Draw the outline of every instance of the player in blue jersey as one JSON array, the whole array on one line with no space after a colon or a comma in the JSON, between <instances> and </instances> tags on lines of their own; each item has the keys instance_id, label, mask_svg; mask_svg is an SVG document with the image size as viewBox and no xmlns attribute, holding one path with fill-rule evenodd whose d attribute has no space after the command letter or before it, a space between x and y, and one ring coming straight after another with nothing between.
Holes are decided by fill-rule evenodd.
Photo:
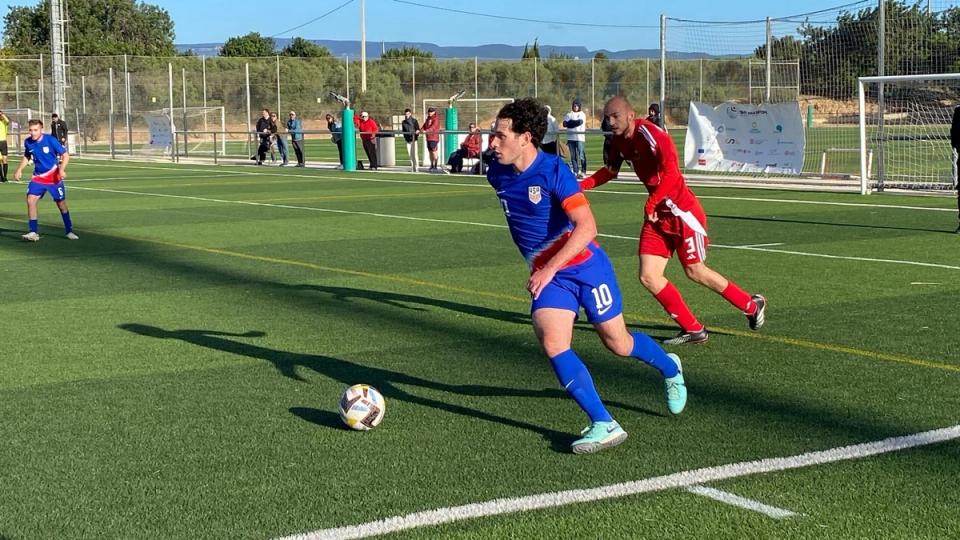
<instances>
[{"instance_id":1,"label":"player in blue jersey","mask_svg":"<svg viewBox=\"0 0 960 540\"><path fill-rule=\"evenodd\" d=\"M31 118L28 123L30 136L24 141L24 156L15 173L15 179L19 181L28 162L32 159L34 163L34 172L28 187L27 198L29 232L21 237L27 241L39 242L38 225L38 202L48 192L59 209L63 220L66 239L79 240L78 236L73 232L72 223L66 201L66 191L63 181L66 177L66 169L70 158L69 154L59 141L51 135L43 133L43 121Z\"/></svg>"},{"instance_id":2,"label":"player in blue jersey","mask_svg":"<svg viewBox=\"0 0 960 540\"><path fill-rule=\"evenodd\" d=\"M550 359L560 383L590 418L591 423L572 444L573 453L592 453L621 443L628 436L603 405L586 367L571 348L574 324L581 306L606 347L617 355L637 358L657 369L664 377L669 411L678 415L686 404L686 389L679 359L675 354L668 355L646 334L627 331L622 312L622 300L611 262L594 239L597 232L593 213L572 172L560 158L540 151L539 146L547 126L547 110L535 99L520 99L500 109L490 139L490 147L496 159L488 170L487 179L497 194L514 241L532 269L527 288L532 298L531 313L535 333L544 351Z\"/></svg>"}]
</instances>

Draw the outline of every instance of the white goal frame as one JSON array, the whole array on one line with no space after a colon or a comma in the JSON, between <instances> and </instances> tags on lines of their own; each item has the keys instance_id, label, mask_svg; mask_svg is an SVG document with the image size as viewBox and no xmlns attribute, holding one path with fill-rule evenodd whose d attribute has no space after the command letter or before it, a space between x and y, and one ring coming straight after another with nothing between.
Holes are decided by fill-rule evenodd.
<instances>
[{"instance_id":1,"label":"white goal frame","mask_svg":"<svg viewBox=\"0 0 960 540\"><path fill-rule=\"evenodd\" d=\"M191 133L201 134L204 140L208 135L211 141L213 137L212 133L218 129L215 125L212 130L207 124L206 117L204 115L204 125L202 130L190 129L192 130L183 130L182 122L185 116L191 113L202 113L218 111L220 115L219 136L218 146L221 155L226 154L226 141L227 137L225 119L225 107L221 106L191 106L187 107L168 107L150 112L155 112L169 116L172 120L175 137L186 132L188 139ZM208 153L196 149L189 149L190 152L195 152Z\"/></svg>"},{"instance_id":2,"label":"white goal frame","mask_svg":"<svg viewBox=\"0 0 960 540\"><path fill-rule=\"evenodd\" d=\"M902 75L898 76L867 76L858 78L858 92L860 159L860 193L865 195L870 193L869 177L870 158L867 147L866 126L866 85L876 83L912 82L929 80L933 81L960 80L960 73L942 73L937 74Z\"/></svg>"}]
</instances>

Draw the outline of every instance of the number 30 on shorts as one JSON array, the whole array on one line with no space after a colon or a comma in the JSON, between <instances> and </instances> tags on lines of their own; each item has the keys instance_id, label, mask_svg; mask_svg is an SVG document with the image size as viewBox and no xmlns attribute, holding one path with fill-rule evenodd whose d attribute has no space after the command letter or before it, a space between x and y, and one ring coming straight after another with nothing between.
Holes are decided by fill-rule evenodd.
<instances>
[{"instance_id":1,"label":"number 30 on shorts","mask_svg":"<svg viewBox=\"0 0 960 540\"><path fill-rule=\"evenodd\" d=\"M611 292L607 284L602 284L591 290L596 303L596 307L598 311L603 312L613 304L614 300Z\"/></svg>"}]
</instances>

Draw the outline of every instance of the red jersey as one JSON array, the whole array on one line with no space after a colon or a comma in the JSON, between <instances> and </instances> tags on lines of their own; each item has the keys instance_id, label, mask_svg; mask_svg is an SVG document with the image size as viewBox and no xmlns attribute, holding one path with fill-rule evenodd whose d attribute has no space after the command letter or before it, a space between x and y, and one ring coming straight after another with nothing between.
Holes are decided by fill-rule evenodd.
<instances>
[{"instance_id":1,"label":"red jersey","mask_svg":"<svg viewBox=\"0 0 960 540\"><path fill-rule=\"evenodd\" d=\"M678 154L673 141L668 133L655 124L645 119L636 119L634 129L629 137L612 137L610 153L610 167L617 170L623 161L630 161L639 180L648 188L649 196L645 206L645 215L651 215L656 208L658 213L669 214L670 210L663 201L669 197L681 210L691 211L700 206L697 199L687 186L680 170Z\"/></svg>"},{"instance_id":2,"label":"red jersey","mask_svg":"<svg viewBox=\"0 0 960 540\"><path fill-rule=\"evenodd\" d=\"M365 121L359 117L354 117L354 123L360 134L361 140L370 141L374 139L380 127L377 125L376 121L368 117Z\"/></svg>"},{"instance_id":3,"label":"red jersey","mask_svg":"<svg viewBox=\"0 0 960 540\"><path fill-rule=\"evenodd\" d=\"M432 142L438 142L440 137L440 128L438 115L434 113L433 117L428 115L421 128L425 135L426 140Z\"/></svg>"}]
</instances>

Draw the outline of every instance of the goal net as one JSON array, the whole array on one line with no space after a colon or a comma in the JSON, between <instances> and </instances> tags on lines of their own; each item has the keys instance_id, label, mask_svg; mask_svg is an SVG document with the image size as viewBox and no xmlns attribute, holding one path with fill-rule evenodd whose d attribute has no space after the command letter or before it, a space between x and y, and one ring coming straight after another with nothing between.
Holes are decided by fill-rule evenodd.
<instances>
[{"instance_id":1,"label":"goal net","mask_svg":"<svg viewBox=\"0 0 960 540\"><path fill-rule=\"evenodd\" d=\"M154 112L171 116L177 138L177 145L180 155L187 157L191 154L213 155L215 147L220 155L226 153L226 132L224 107L196 107L183 107L165 108ZM184 147L184 134L186 134L186 144Z\"/></svg>"},{"instance_id":2,"label":"goal net","mask_svg":"<svg viewBox=\"0 0 960 540\"><path fill-rule=\"evenodd\" d=\"M22 152L22 142L28 135L28 121L35 118L40 119L38 110L27 108L4 108L3 111L10 120L10 125L8 129L8 142L11 154L18 154ZM44 132L49 132L48 122L46 120Z\"/></svg>"},{"instance_id":3,"label":"goal net","mask_svg":"<svg viewBox=\"0 0 960 540\"><path fill-rule=\"evenodd\" d=\"M872 190L897 189L944 190L956 188L957 183L956 157L950 141L950 132L954 111L960 104L960 74L926 74L920 75L859 78L859 101L861 177L861 191L866 193Z\"/></svg>"}]
</instances>

